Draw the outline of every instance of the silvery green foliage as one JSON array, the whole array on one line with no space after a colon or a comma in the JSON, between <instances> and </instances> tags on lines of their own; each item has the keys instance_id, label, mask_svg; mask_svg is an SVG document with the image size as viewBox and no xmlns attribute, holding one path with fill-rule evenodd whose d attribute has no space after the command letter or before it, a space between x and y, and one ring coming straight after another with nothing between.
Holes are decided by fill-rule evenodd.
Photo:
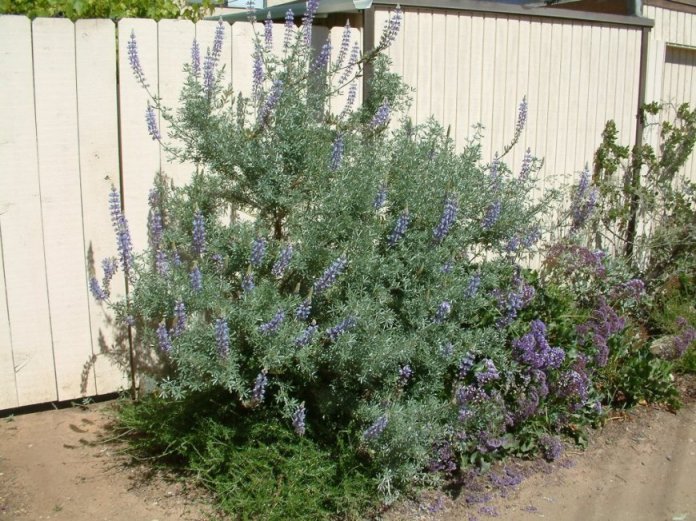
<instances>
[{"instance_id":1,"label":"silvery green foliage","mask_svg":"<svg viewBox=\"0 0 696 521\"><path fill-rule=\"evenodd\" d=\"M311 435L313 429L352 430L363 447L384 469L380 488L387 495L438 465L431 461L443 443L462 453L497 450L510 427L507 393L534 387L537 380L517 375L518 363L511 350L510 299L526 304L518 263L528 247L508 248L511 239L537 234L539 206L531 202L532 176L513 174L499 158L487 166L475 140L458 153L447 133L433 120L417 127L403 116L409 90L389 71L383 48L395 39L402 14L394 12L378 49L345 59L350 42L342 42L343 59L324 66L325 57L308 46L311 15L294 35L284 32L284 51L275 55L268 53L269 25L257 24L258 38L253 59L257 68L251 97L231 96L213 67L222 30L218 32L202 79L199 62L192 63L177 112L167 111L155 100L171 131L161 138L175 158L200 165L188 185L174 188L162 178L157 183L158 239L156 246L136 258L127 310L134 318L144 350L153 350L167 362L161 392L176 397L207 388L226 390L242 408L274 410L300 433ZM371 67L369 94L359 108L350 109L365 67ZM329 100L345 91L350 105L331 113ZM230 208L255 216L253 221L230 218ZM144 84L146 71L136 68L136 79Z\"/></svg>"}]
</instances>

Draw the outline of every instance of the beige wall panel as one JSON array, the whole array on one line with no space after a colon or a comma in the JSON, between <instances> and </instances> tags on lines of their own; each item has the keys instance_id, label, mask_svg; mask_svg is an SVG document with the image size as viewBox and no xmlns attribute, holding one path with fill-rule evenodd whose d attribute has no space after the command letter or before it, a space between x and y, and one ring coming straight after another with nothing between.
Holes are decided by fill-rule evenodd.
<instances>
[{"instance_id":1,"label":"beige wall panel","mask_svg":"<svg viewBox=\"0 0 696 521\"><path fill-rule=\"evenodd\" d=\"M573 29L578 31L579 61L579 78L575 80L574 86L577 90L577 113L575 129L571 131L567 146L575 146L579 152L576 156L573 164L575 169L582 169L585 163L591 161L592 151L592 138L588 135L596 130L591 126L589 114L591 109L590 98L593 89L589 82L591 74L593 46L597 45L592 39L592 28L586 25L578 24Z\"/></svg>"},{"instance_id":2,"label":"beige wall panel","mask_svg":"<svg viewBox=\"0 0 696 521\"><path fill-rule=\"evenodd\" d=\"M455 142L461 146L465 145L473 136L473 131L470 126L469 113L471 101L471 93L470 84L472 73L472 33L473 17L460 14L458 17L458 24L459 28L458 37L458 41L457 74L454 85L456 98L456 121L452 130L452 135L455 139Z\"/></svg>"},{"instance_id":3,"label":"beige wall panel","mask_svg":"<svg viewBox=\"0 0 696 521\"><path fill-rule=\"evenodd\" d=\"M191 64L191 48L195 35L195 28L192 22L185 20L161 20L158 24L158 57L159 79L159 92L163 105L175 112L180 105L179 96L187 76L183 69L184 64ZM163 147L161 159L163 172L173 181L175 185L180 186L188 181L195 169L195 165L188 163L182 163L178 160L173 158ZM164 146L169 144L176 147L181 145L169 138L169 124L164 118L160 117L160 128Z\"/></svg>"},{"instance_id":4,"label":"beige wall panel","mask_svg":"<svg viewBox=\"0 0 696 521\"><path fill-rule=\"evenodd\" d=\"M404 47L403 81L411 88L417 88L418 84L419 60L419 54L413 51L418 44L419 24L420 19L419 12L414 9L407 9L404 13L403 35ZM413 100L408 115L417 123L418 101L418 96L416 91L411 94Z\"/></svg>"},{"instance_id":5,"label":"beige wall panel","mask_svg":"<svg viewBox=\"0 0 696 521\"><path fill-rule=\"evenodd\" d=\"M527 20L510 19L511 29L507 42L508 50L508 70L509 78L507 82L506 96L509 106L506 110L506 127L507 143L513 137L517 120L519 105L528 92L527 87L527 81L529 62L529 51L528 47L529 37L529 25ZM524 154L526 135L526 129L521 135L518 143L510 152L505 160L511 170L515 171ZM524 46L520 45L522 41L526 42Z\"/></svg>"},{"instance_id":6,"label":"beige wall panel","mask_svg":"<svg viewBox=\"0 0 696 521\"><path fill-rule=\"evenodd\" d=\"M542 36L541 25L538 21L528 21L529 30L528 51L528 61L526 81L526 92L529 108L529 112L527 128L524 135L526 147L530 148L533 155L541 154L538 138L541 129L545 126L546 118L545 104L546 100L540 97L540 89L543 81L540 77L541 73Z\"/></svg>"},{"instance_id":7,"label":"beige wall panel","mask_svg":"<svg viewBox=\"0 0 696 521\"><path fill-rule=\"evenodd\" d=\"M4 261L2 242L2 230L0 227L0 410L18 407L17 391L14 367L9 319L7 304L7 296L5 284ZM5 211L1 207L0 212Z\"/></svg>"},{"instance_id":8,"label":"beige wall panel","mask_svg":"<svg viewBox=\"0 0 696 521\"><path fill-rule=\"evenodd\" d=\"M505 128L509 122L506 112L506 84L509 74L507 55L507 41L509 26L509 19L501 17L496 25L494 45L488 56L493 65L492 74L486 81L485 97L490 98L490 110L486 115L484 124L488 129L487 135L489 144L488 153L483 157L484 161L490 161L496 154L500 156L506 143L505 134Z\"/></svg>"},{"instance_id":9,"label":"beige wall panel","mask_svg":"<svg viewBox=\"0 0 696 521\"><path fill-rule=\"evenodd\" d=\"M85 282L77 110L74 25L70 20L39 18L33 21L34 82L40 183L48 293L59 400L73 399L83 394L95 394L94 380L89 381L83 390L81 375L84 364L91 360L92 352L88 304Z\"/></svg>"},{"instance_id":10,"label":"beige wall panel","mask_svg":"<svg viewBox=\"0 0 696 521\"><path fill-rule=\"evenodd\" d=\"M477 87L480 98L480 113L475 121L481 123L485 128L482 143L482 159L484 163L490 162L495 151L493 147L494 138L493 134L496 130L493 126L492 115L494 107L494 97L490 95L495 87L495 78L496 64L494 59L498 24L496 22L496 18L492 16L485 16L483 20L482 57L480 83Z\"/></svg>"},{"instance_id":11,"label":"beige wall panel","mask_svg":"<svg viewBox=\"0 0 696 521\"><path fill-rule=\"evenodd\" d=\"M1 16L0 24L0 68L3 72L0 85L0 218L6 286L6 294L17 388L17 405L25 405L57 400L52 341L47 294L37 150L34 97L31 23L27 18L19 16Z\"/></svg>"},{"instance_id":12,"label":"beige wall panel","mask_svg":"<svg viewBox=\"0 0 696 521\"><path fill-rule=\"evenodd\" d=\"M153 185L153 181L160 168L160 145L148 133L145 116L148 102L152 102L149 95L135 79L129 63L128 45L131 33L135 33L138 49L139 59L149 86L149 91L152 96L158 95L157 25L153 20L135 19L123 19L118 23L119 45L120 96L122 152L123 198L126 216L130 226L134 251L142 251L147 245L148 194Z\"/></svg>"},{"instance_id":13,"label":"beige wall panel","mask_svg":"<svg viewBox=\"0 0 696 521\"><path fill-rule=\"evenodd\" d=\"M254 36L252 25L246 22L236 22L231 27L232 43L231 54L232 72L231 83L235 96L240 92L247 96L251 96L253 79L252 72L253 68Z\"/></svg>"},{"instance_id":14,"label":"beige wall panel","mask_svg":"<svg viewBox=\"0 0 696 521\"><path fill-rule=\"evenodd\" d=\"M353 82L339 85L338 82L346 71L346 65L349 61L352 47L355 43L362 44L362 35L361 31L355 28L350 28L349 32L350 36L350 42L342 62L343 67L334 75L333 84L334 93L331 100L331 109L335 114L339 114L344 110L348 96L350 86ZM344 27L337 26L330 29L330 36L332 47L332 63L335 65L341 51L341 46L345 29ZM275 27L276 34L282 34L283 27ZM356 101L353 106L355 108L359 106L358 96L356 94ZM358 86L362 83L360 79L354 80ZM353 73L358 70L354 66ZM398 44L395 43L392 47Z\"/></svg>"},{"instance_id":15,"label":"beige wall panel","mask_svg":"<svg viewBox=\"0 0 696 521\"><path fill-rule=\"evenodd\" d=\"M458 69L460 52L467 52L466 48L460 50L459 43L460 38L459 27L460 16L449 16L445 18L445 30L446 40L444 46L443 61L444 71L443 92L442 96L443 102L443 117L442 122L445 128L450 128L450 136L454 139L457 125L458 105L458 95L461 89L458 83L459 71Z\"/></svg>"},{"instance_id":16,"label":"beige wall panel","mask_svg":"<svg viewBox=\"0 0 696 521\"><path fill-rule=\"evenodd\" d=\"M432 33L431 44L433 50L431 60L430 88L431 112L440 123L446 126L445 117L447 111L445 103L446 77L448 38L446 20L449 18L456 21L456 16L446 16L442 11L435 11L432 17Z\"/></svg>"},{"instance_id":17,"label":"beige wall panel","mask_svg":"<svg viewBox=\"0 0 696 521\"><path fill-rule=\"evenodd\" d=\"M417 100L416 113L416 120L418 124L424 123L432 113L431 98L434 47L433 46L433 26L432 21L433 15L431 10L422 10L419 12L418 35L418 44L416 48L411 51L417 54L418 59L417 82L413 85L416 89L415 96Z\"/></svg>"},{"instance_id":18,"label":"beige wall panel","mask_svg":"<svg viewBox=\"0 0 696 521\"><path fill-rule=\"evenodd\" d=\"M75 25L76 63L76 83L78 106L78 118L82 204L84 233L84 253L86 261L86 278L95 275L99 281L103 276L101 265L102 259L116 255L116 242L111 224L108 206L108 197L112 183L118 183L119 173L115 24L110 20L79 20ZM113 313L88 295L93 355L93 364L85 366L85 375L96 380L96 394L103 394L117 391L127 385L125 373L108 353L123 352L128 346L117 340L119 335L113 320ZM111 296L114 301L125 295L125 285L123 275L119 272L111 282Z\"/></svg>"}]
</instances>

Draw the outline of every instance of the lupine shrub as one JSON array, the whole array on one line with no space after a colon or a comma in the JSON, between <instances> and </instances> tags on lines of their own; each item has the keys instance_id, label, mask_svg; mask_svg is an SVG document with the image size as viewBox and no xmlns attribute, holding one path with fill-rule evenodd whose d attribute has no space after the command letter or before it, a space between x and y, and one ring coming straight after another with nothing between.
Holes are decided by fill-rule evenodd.
<instances>
[{"instance_id":1,"label":"lupine shrub","mask_svg":"<svg viewBox=\"0 0 696 521\"><path fill-rule=\"evenodd\" d=\"M612 341L625 330L623 319L589 290L538 293L520 264L540 238L540 220L547 202L531 197L537 163L529 152L515 169L503 163L505 156L524 129L527 106L522 100L512 144L502 146L502 154L486 161L475 138L458 153L448 133L433 120L417 126L401 115L408 104L408 90L389 69L384 53L399 29L401 11L392 12L378 46L361 54L348 29L334 60L328 42L315 52L309 45L317 3L312 0L298 30L289 11L284 34L274 34L266 24L259 32L253 57L254 80L249 97L229 92L221 82L218 67L223 31L219 31L203 60L195 42L179 109L171 112L156 98L145 114L152 139L159 140L174 157L199 166L187 185L174 187L161 174L150 195L149 248L134 255L116 189L112 193L111 210L118 241L118 260L106 260L104 280L90 282L95 298L108 301L108 282L117 264L130 283L128 298L114 304L120 321L134 327L137 349L153 362L139 368L158 378L157 393L176 405L202 399L228 411L214 423L217 440L210 447L247 442L218 426L256 431L263 425L279 444L292 432L301 449L336 447L338 438L364 474L385 499L394 498L402 490L437 481L461 468L483 467L505 454L541 454L552 460L561 454L559 434L572 433L601 414L598 373L612 361ZM579 317L565 319L566 332L545 305L583 293L587 304ZM555 256L567 255L599 279L604 262L592 253L568 250ZM136 81L147 85L134 34L128 46ZM164 444L191 461L191 447L174 436ZM356 104L356 84L370 68L364 103ZM162 136L155 123L154 110L170 121L170 136ZM347 93L346 106L332 113L329 102L340 90ZM292 454L274 469L278 478L294 460ZM271 54L272 38L283 39L283 51ZM204 448L196 448L196 467L205 466ZM576 269L560 259L555 272ZM242 494L240 486L229 486L221 494ZM206 430L206 420L197 412L195 424ZM143 427L136 414L128 424Z\"/></svg>"}]
</instances>

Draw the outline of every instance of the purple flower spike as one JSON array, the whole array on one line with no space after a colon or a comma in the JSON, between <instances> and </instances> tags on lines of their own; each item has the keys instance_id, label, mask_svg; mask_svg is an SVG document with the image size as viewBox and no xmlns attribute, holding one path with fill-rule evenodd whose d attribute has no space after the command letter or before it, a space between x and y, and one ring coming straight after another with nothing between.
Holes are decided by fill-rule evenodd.
<instances>
[{"instance_id":1,"label":"purple flower spike","mask_svg":"<svg viewBox=\"0 0 696 521\"><path fill-rule=\"evenodd\" d=\"M204 87L208 96L212 95L213 90L215 83L215 71L222 52L222 48L225 32L224 22L220 19L216 28L212 50L209 49L204 60L203 71Z\"/></svg>"},{"instance_id":2,"label":"purple flower spike","mask_svg":"<svg viewBox=\"0 0 696 521\"><path fill-rule=\"evenodd\" d=\"M313 21L319 6L319 0L308 0L304 17L303 15L302 25L304 36L304 40L306 45L311 46L312 28Z\"/></svg>"},{"instance_id":3,"label":"purple flower spike","mask_svg":"<svg viewBox=\"0 0 696 521\"><path fill-rule=\"evenodd\" d=\"M284 51L287 52L290 46L292 39L293 32L295 27L294 20L294 15L292 10L289 8L285 15L285 19L284 44Z\"/></svg>"},{"instance_id":4,"label":"purple flower spike","mask_svg":"<svg viewBox=\"0 0 696 521\"><path fill-rule=\"evenodd\" d=\"M266 374L266 370L263 370L256 378L254 386L252 392L252 402L255 407L260 404L264 401L266 388L268 381Z\"/></svg>"},{"instance_id":5,"label":"purple flower spike","mask_svg":"<svg viewBox=\"0 0 696 521\"><path fill-rule=\"evenodd\" d=\"M122 269L126 277L130 279L131 274L130 272L133 261L132 244L128 223L122 211L120 193L113 186L109 196L109 203L112 225L116 234L117 244L117 248Z\"/></svg>"},{"instance_id":6,"label":"purple flower spike","mask_svg":"<svg viewBox=\"0 0 696 521\"><path fill-rule=\"evenodd\" d=\"M170 266L169 261L167 254L163 250L159 249L156 253L155 258L155 267L157 274L164 277L169 274L169 270Z\"/></svg>"},{"instance_id":7,"label":"purple flower spike","mask_svg":"<svg viewBox=\"0 0 696 521\"><path fill-rule=\"evenodd\" d=\"M150 248L154 251L158 249L162 240L164 229L162 215L160 210L157 206L152 206L148 215L148 236Z\"/></svg>"},{"instance_id":8,"label":"purple flower spike","mask_svg":"<svg viewBox=\"0 0 696 521\"><path fill-rule=\"evenodd\" d=\"M292 416L292 424L295 431L299 436L303 436L306 431L306 426L305 422L306 416L306 411L304 403L296 409Z\"/></svg>"},{"instance_id":9,"label":"purple flower spike","mask_svg":"<svg viewBox=\"0 0 696 521\"><path fill-rule=\"evenodd\" d=\"M252 266L257 267L261 266L266 254L267 244L266 239L262 238L256 238L252 245L252 250L250 258L250 262Z\"/></svg>"},{"instance_id":10,"label":"purple flower spike","mask_svg":"<svg viewBox=\"0 0 696 521\"><path fill-rule=\"evenodd\" d=\"M135 33L135 31L132 31L127 46L129 62L133 73L136 79L144 88L148 87L144 72L140 61L137 43Z\"/></svg>"},{"instance_id":11,"label":"purple flower spike","mask_svg":"<svg viewBox=\"0 0 696 521\"><path fill-rule=\"evenodd\" d=\"M259 124L263 126L267 124L269 118L278 103L283 92L284 86L282 80L277 79L274 82L264 104L259 112L258 120Z\"/></svg>"},{"instance_id":12,"label":"purple flower spike","mask_svg":"<svg viewBox=\"0 0 696 521\"><path fill-rule=\"evenodd\" d=\"M413 371L410 365L406 364L399 369L399 373L398 384L400 387L404 387L406 385L413 375Z\"/></svg>"},{"instance_id":13,"label":"purple flower spike","mask_svg":"<svg viewBox=\"0 0 696 521\"><path fill-rule=\"evenodd\" d=\"M528 148L525 153L522 163L520 171L519 178L521 181L525 181L528 179L531 172L533 160L531 150L531 148Z\"/></svg>"},{"instance_id":14,"label":"purple flower spike","mask_svg":"<svg viewBox=\"0 0 696 521\"><path fill-rule=\"evenodd\" d=\"M525 96L519 106L518 114L518 118L516 124L514 136L513 140L517 140L526 126L528 111L528 105L526 96Z\"/></svg>"},{"instance_id":15,"label":"purple flower spike","mask_svg":"<svg viewBox=\"0 0 696 521\"><path fill-rule=\"evenodd\" d=\"M318 331L318 326L314 323L313 323L305 329L294 341L295 346L299 347L303 347L309 345L312 341L315 335Z\"/></svg>"},{"instance_id":16,"label":"purple flower spike","mask_svg":"<svg viewBox=\"0 0 696 521\"><path fill-rule=\"evenodd\" d=\"M347 57L349 52L351 37L351 28L349 20L347 20L342 35L342 39L340 49L334 65L337 70L343 67L343 63Z\"/></svg>"},{"instance_id":17,"label":"purple flower spike","mask_svg":"<svg viewBox=\"0 0 696 521\"><path fill-rule=\"evenodd\" d=\"M332 153L330 162L329 166L330 170L335 171L339 168L343 157L344 149L344 142L342 134L338 134L332 146Z\"/></svg>"},{"instance_id":18,"label":"purple flower spike","mask_svg":"<svg viewBox=\"0 0 696 521\"><path fill-rule=\"evenodd\" d=\"M402 12L399 6L397 5L396 9L385 24L380 41L379 47L386 48L390 46L395 40L400 29L402 17Z\"/></svg>"},{"instance_id":19,"label":"purple flower spike","mask_svg":"<svg viewBox=\"0 0 696 521\"><path fill-rule=\"evenodd\" d=\"M465 294L467 297L471 298L477 295L481 282L481 276L478 272L470 277Z\"/></svg>"},{"instance_id":20,"label":"purple flower spike","mask_svg":"<svg viewBox=\"0 0 696 521\"><path fill-rule=\"evenodd\" d=\"M241 284L242 290L246 293L251 292L255 287L255 285L253 273L247 273L244 277Z\"/></svg>"},{"instance_id":21,"label":"purple flower spike","mask_svg":"<svg viewBox=\"0 0 696 521\"><path fill-rule=\"evenodd\" d=\"M167 353L171 351L172 345L171 340L164 321L159 324L157 331L158 343L161 350L162 351Z\"/></svg>"},{"instance_id":22,"label":"purple flower spike","mask_svg":"<svg viewBox=\"0 0 696 521\"><path fill-rule=\"evenodd\" d=\"M282 249L279 257L274 264L272 268L271 272L274 276L278 278L282 278L288 268L294 252L292 245L288 244Z\"/></svg>"},{"instance_id":23,"label":"purple flower spike","mask_svg":"<svg viewBox=\"0 0 696 521\"><path fill-rule=\"evenodd\" d=\"M315 295L320 295L331 287L335 283L337 279L343 272L347 266L348 261L345 255L342 255L332 263L325 271L322 276L315 281L313 285Z\"/></svg>"},{"instance_id":24,"label":"purple flower spike","mask_svg":"<svg viewBox=\"0 0 696 521\"><path fill-rule=\"evenodd\" d=\"M106 292L102 289L97 279L92 277L89 282L89 288L94 298L98 302L102 302L108 299Z\"/></svg>"},{"instance_id":25,"label":"purple flower spike","mask_svg":"<svg viewBox=\"0 0 696 521\"><path fill-rule=\"evenodd\" d=\"M252 91L254 99L258 99L261 95L264 78L263 62L262 55L259 49L254 53L252 71Z\"/></svg>"},{"instance_id":26,"label":"purple flower spike","mask_svg":"<svg viewBox=\"0 0 696 521\"><path fill-rule=\"evenodd\" d=\"M363 433L363 439L367 441L375 440L383 433L387 426L388 422L388 418L384 415L382 415L367 429Z\"/></svg>"},{"instance_id":27,"label":"purple flower spike","mask_svg":"<svg viewBox=\"0 0 696 521\"><path fill-rule=\"evenodd\" d=\"M561 440L555 436L546 435L541 437L539 441L542 452L545 458L549 461L554 461L558 459L563 453L563 446Z\"/></svg>"},{"instance_id":28,"label":"purple flower spike","mask_svg":"<svg viewBox=\"0 0 696 521\"><path fill-rule=\"evenodd\" d=\"M258 330L262 335L266 335L268 336L277 333L285 318L285 312L279 309L271 320L259 326Z\"/></svg>"},{"instance_id":29,"label":"purple flower spike","mask_svg":"<svg viewBox=\"0 0 696 521\"><path fill-rule=\"evenodd\" d=\"M191 72L196 78L200 75L201 69L201 65L200 58L201 60L200 47L198 41L194 38L191 49Z\"/></svg>"},{"instance_id":30,"label":"purple flower spike","mask_svg":"<svg viewBox=\"0 0 696 521\"><path fill-rule=\"evenodd\" d=\"M390 108L386 99L382 104L377 110L370 123L370 127L373 129L377 129L382 127L388 123L390 115Z\"/></svg>"},{"instance_id":31,"label":"purple flower spike","mask_svg":"<svg viewBox=\"0 0 696 521\"><path fill-rule=\"evenodd\" d=\"M157 116L153 107L148 103L146 111L146 121L149 134L153 140L157 141L161 141L161 135L158 126L157 120Z\"/></svg>"},{"instance_id":32,"label":"purple flower spike","mask_svg":"<svg viewBox=\"0 0 696 521\"><path fill-rule=\"evenodd\" d=\"M434 242L440 244L448 233L451 227L456 221L458 210L458 203L453 197L448 196L445 201L444 209L440 221L432 233Z\"/></svg>"},{"instance_id":33,"label":"purple flower spike","mask_svg":"<svg viewBox=\"0 0 696 521\"><path fill-rule=\"evenodd\" d=\"M326 68L330 57L332 48L331 43L327 41L327 42L323 44L317 57L312 65L311 70L314 71L318 71Z\"/></svg>"},{"instance_id":34,"label":"purple flower spike","mask_svg":"<svg viewBox=\"0 0 696 521\"><path fill-rule=\"evenodd\" d=\"M193 241L192 239L193 252L195 256L201 256L205 251L205 239L206 241L205 225L203 216L199 210L197 210L193 219Z\"/></svg>"},{"instance_id":35,"label":"purple flower spike","mask_svg":"<svg viewBox=\"0 0 696 521\"><path fill-rule=\"evenodd\" d=\"M340 336L357 325L357 320L353 317L348 317L335 326L326 330L326 335L330 341L335 342L338 338Z\"/></svg>"},{"instance_id":36,"label":"purple flower spike","mask_svg":"<svg viewBox=\"0 0 696 521\"><path fill-rule=\"evenodd\" d=\"M489 359L483 360L484 366L483 370L477 373L475 377L479 385L484 385L492 381L500 378L500 375L493 361Z\"/></svg>"},{"instance_id":37,"label":"purple flower spike","mask_svg":"<svg viewBox=\"0 0 696 521\"><path fill-rule=\"evenodd\" d=\"M410 224L411 220L408 210L404 210L399 217L392 231L388 237L388 242L389 246L394 246L405 234Z\"/></svg>"},{"instance_id":38,"label":"purple flower spike","mask_svg":"<svg viewBox=\"0 0 696 521\"><path fill-rule=\"evenodd\" d=\"M502 206L500 201L496 200L488 206L487 210L481 223L482 228L485 230L490 230L495 224L499 218Z\"/></svg>"},{"instance_id":39,"label":"purple flower spike","mask_svg":"<svg viewBox=\"0 0 696 521\"><path fill-rule=\"evenodd\" d=\"M354 67L358 61L360 54L360 48L357 42L353 44L353 45L349 59L343 73L338 81L338 86L345 84L348 79L350 78L353 73Z\"/></svg>"},{"instance_id":40,"label":"purple flower spike","mask_svg":"<svg viewBox=\"0 0 696 521\"><path fill-rule=\"evenodd\" d=\"M269 11L266 18L264 22L264 38L265 50L269 52L272 48L273 30L273 23L270 11Z\"/></svg>"},{"instance_id":41,"label":"purple flower spike","mask_svg":"<svg viewBox=\"0 0 696 521\"><path fill-rule=\"evenodd\" d=\"M302 321L307 320L311 312L312 307L311 304L311 300L305 299L298 307L296 310L295 315L297 319Z\"/></svg>"},{"instance_id":42,"label":"purple flower spike","mask_svg":"<svg viewBox=\"0 0 696 521\"><path fill-rule=\"evenodd\" d=\"M452 310L451 302L447 301L443 301L439 306L435 316L433 320L436 323L441 323L445 321L449 316Z\"/></svg>"},{"instance_id":43,"label":"purple flower spike","mask_svg":"<svg viewBox=\"0 0 696 521\"><path fill-rule=\"evenodd\" d=\"M187 319L185 305L182 301L178 301L175 305L174 310L174 315L175 319L174 326L172 332L172 336L177 337L185 332Z\"/></svg>"},{"instance_id":44,"label":"purple flower spike","mask_svg":"<svg viewBox=\"0 0 696 521\"><path fill-rule=\"evenodd\" d=\"M374 210L380 210L384 205L386 201L388 193L386 183L381 183L378 191L374 198L373 205Z\"/></svg>"},{"instance_id":45,"label":"purple flower spike","mask_svg":"<svg viewBox=\"0 0 696 521\"><path fill-rule=\"evenodd\" d=\"M598 195L598 191L596 187L590 185L590 175L588 165L586 165L581 175L579 183L574 192L571 204L571 209L572 231L576 231L583 227L594 211L597 201Z\"/></svg>"},{"instance_id":46,"label":"purple flower spike","mask_svg":"<svg viewBox=\"0 0 696 521\"><path fill-rule=\"evenodd\" d=\"M202 277L202 273L199 267L195 266L193 270L190 273L190 282L192 290L196 293L200 292L203 286Z\"/></svg>"},{"instance_id":47,"label":"purple flower spike","mask_svg":"<svg viewBox=\"0 0 696 521\"><path fill-rule=\"evenodd\" d=\"M215 335L217 347L219 355L223 357L227 357L229 353L229 346L230 342L229 333L229 327L226 320L223 318L218 318L215 323Z\"/></svg>"}]
</instances>

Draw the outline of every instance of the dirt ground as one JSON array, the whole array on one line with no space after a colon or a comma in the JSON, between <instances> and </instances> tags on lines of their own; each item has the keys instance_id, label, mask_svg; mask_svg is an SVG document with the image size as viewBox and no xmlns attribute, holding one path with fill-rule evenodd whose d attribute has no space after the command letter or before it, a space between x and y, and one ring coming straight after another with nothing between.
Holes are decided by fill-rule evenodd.
<instances>
[{"instance_id":1,"label":"dirt ground","mask_svg":"<svg viewBox=\"0 0 696 521\"><path fill-rule=\"evenodd\" d=\"M696 383L692 379L685 390L689 396L687 405L676 415L659 408L641 407L626 415L613 415L602 432L594 436L586 452L571 451L558 464L526 464L527 478L503 497L494 492L492 499L484 504L466 504L464 492L456 501L433 499L433 503L402 505L385 516L392 520L431 519L446 521L481 521L494 518L501 521L525 521L542 519L565 521L696 521ZM211 498L180 480L173 480L141 463L135 465L123 453L121 444L104 442L111 435L106 427L112 404L105 403L0 419L0 520L143 521L200 521L218 518L207 505Z\"/></svg>"}]
</instances>

